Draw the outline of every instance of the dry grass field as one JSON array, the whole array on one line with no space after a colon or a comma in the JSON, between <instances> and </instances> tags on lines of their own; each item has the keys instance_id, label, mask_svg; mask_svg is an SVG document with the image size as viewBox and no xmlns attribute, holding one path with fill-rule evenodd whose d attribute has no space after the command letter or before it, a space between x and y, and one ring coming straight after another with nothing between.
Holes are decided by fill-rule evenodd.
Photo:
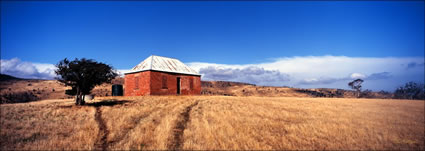
<instances>
[{"instance_id":1,"label":"dry grass field","mask_svg":"<svg viewBox=\"0 0 425 151\"><path fill-rule=\"evenodd\" d=\"M199 96L147 96L143 97L107 97L99 98L85 106L74 106L71 99L46 100L28 103L6 104L1 104L0 136L1 150L10 150L81 149L88 150L97 149L101 150L124 149L224 149L230 150L259 149L267 150L278 149L293 150L297 149L306 150L316 149L335 150L345 149L356 150L425 150L425 130L424 109L425 101L366 99L328 98L268 97Z\"/></svg>"}]
</instances>

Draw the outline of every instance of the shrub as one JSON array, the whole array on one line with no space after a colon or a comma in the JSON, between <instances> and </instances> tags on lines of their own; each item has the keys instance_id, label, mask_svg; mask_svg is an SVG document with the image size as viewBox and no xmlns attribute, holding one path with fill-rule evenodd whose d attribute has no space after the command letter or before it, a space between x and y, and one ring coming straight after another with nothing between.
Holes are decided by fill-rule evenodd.
<instances>
[{"instance_id":1,"label":"shrub","mask_svg":"<svg viewBox=\"0 0 425 151\"><path fill-rule=\"evenodd\" d=\"M413 82L408 82L403 86L396 89L394 93L394 98L397 99L412 99L421 100L425 100L425 88L424 84L420 84Z\"/></svg>"}]
</instances>

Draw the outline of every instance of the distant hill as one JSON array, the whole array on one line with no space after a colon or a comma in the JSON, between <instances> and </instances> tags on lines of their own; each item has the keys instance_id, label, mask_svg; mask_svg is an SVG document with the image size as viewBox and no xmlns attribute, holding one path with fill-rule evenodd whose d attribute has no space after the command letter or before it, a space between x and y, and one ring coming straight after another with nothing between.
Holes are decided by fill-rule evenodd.
<instances>
[{"instance_id":1,"label":"distant hill","mask_svg":"<svg viewBox=\"0 0 425 151\"><path fill-rule=\"evenodd\" d=\"M201 95L214 95L237 96L256 96L279 97L315 97L350 98L355 98L355 91L340 89L322 88L309 89L297 88L284 87L262 86L257 86L253 84L237 82L221 81L202 81L202 86ZM391 98L393 93L379 92L369 92L362 95L362 97L367 98Z\"/></svg>"},{"instance_id":2,"label":"distant hill","mask_svg":"<svg viewBox=\"0 0 425 151\"><path fill-rule=\"evenodd\" d=\"M5 74L0 74L0 81L16 80L23 80L25 79L15 77Z\"/></svg>"},{"instance_id":3,"label":"distant hill","mask_svg":"<svg viewBox=\"0 0 425 151\"><path fill-rule=\"evenodd\" d=\"M65 90L70 89L70 87L66 87L60 83L56 80L50 80L28 79L24 79L18 78L8 75L2 74L0 82L0 99L1 99L0 103L16 103L34 101L38 100L51 99L60 99L73 98L70 96L65 94ZM111 95L111 90L112 84L104 84L96 87L92 92L95 96L106 96ZM125 79L118 77L111 82L114 84L123 84Z\"/></svg>"},{"instance_id":4,"label":"distant hill","mask_svg":"<svg viewBox=\"0 0 425 151\"><path fill-rule=\"evenodd\" d=\"M235 96L254 96L277 97L326 97L349 98L353 98L355 95L354 91L349 90L320 88L321 89L307 89L283 87L261 86L257 86L253 84L237 82L223 81L202 81L201 85L202 85L201 95L212 95ZM66 87L55 80L22 79L3 74L2 73L0 83L0 96L1 100L0 103L14 103L25 102L48 99L61 99L72 98L71 96L65 95L65 90L70 89L70 87ZM110 96L112 84L124 84L124 78L118 77L109 84L103 84L94 88L91 93L98 97ZM393 94L374 92L370 92L367 97L374 98L391 98Z\"/></svg>"}]
</instances>

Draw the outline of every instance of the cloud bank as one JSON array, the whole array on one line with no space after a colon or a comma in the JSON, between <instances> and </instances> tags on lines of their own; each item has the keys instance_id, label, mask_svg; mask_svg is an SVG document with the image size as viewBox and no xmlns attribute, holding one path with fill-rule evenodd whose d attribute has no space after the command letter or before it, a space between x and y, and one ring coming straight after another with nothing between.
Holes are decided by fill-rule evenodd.
<instances>
[{"instance_id":1,"label":"cloud bank","mask_svg":"<svg viewBox=\"0 0 425 151\"><path fill-rule=\"evenodd\" d=\"M42 63L34 63L30 62L22 61L18 58L14 58L10 59L1 59L0 61L1 69L1 73L4 74L10 75L21 78L34 79L42 79L51 80L58 76L55 74L55 70L57 69L54 64ZM124 69L120 70L116 70L119 76L124 76L124 73L130 71L130 69Z\"/></svg>"},{"instance_id":2,"label":"cloud bank","mask_svg":"<svg viewBox=\"0 0 425 151\"><path fill-rule=\"evenodd\" d=\"M289 76L277 70L266 70L263 68L255 66L250 66L242 68L237 68L235 69L223 67L219 67L207 66L209 67L201 68L199 69L199 73L205 76L202 77L203 80L217 80L234 81L252 83L263 85L272 85L275 83L284 82L289 80Z\"/></svg>"},{"instance_id":3,"label":"cloud bank","mask_svg":"<svg viewBox=\"0 0 425 151\"><path fill-rule=\"evenodd\" d=\"M2 74L6 74L21 78L38 79L55 79L53 78L57 76L54 71L57 68L52 64L34 63L21 61L21 60L17 58L14 58L9 60L5 59L0 60L1 68L1 70L0 70Z\"/></svg>"},{"instance_id":4,"label":"cloud bank","mask_svg":"<svg viewBox=\"0 0 425 151\"><path fill-rule=\"evenodd\" d=\"M303 80L298 83L300 84L307 85L326 84L330 84L338 82L351 81L356 80L354 79L373 80L387 79L391 77L390 73L388 72L381 72L379 73L374 73L370 75L366 75L359 73L353 73L349 76L340 78L335 78L327 77L315 78L303 79Z\"/></svg>"},{"instance_id":5,"label":"cloud bank","mask_svg":"<svg viewBox=\"0 0 425 151\"><path fill-rule=\"evenodd\" d=\"M221 64L198 62L186 63L191 67L200 72L203 80L221 80L247 82L259 85L288 86L307 88L339 88L348 89L347 83L358 78L365 80L363 86L368 89L377 90L392 90L408 81L424 82L424 57L390 57L382 58L360 57L332 56L306 56L302 57L292 57L276 58L269 62L254 64ZM261 69L266 76L252 76L256 74L243 74L245 70L252 68ZM268 70L273 74L266 73Z\"/></svg>"}]
</instances>

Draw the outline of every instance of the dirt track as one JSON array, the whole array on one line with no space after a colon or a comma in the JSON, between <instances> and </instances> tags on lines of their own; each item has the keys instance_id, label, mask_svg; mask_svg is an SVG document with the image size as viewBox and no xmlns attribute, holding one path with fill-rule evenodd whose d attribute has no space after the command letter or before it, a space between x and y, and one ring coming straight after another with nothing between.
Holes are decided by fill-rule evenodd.
<instances>
[{"instance_id":1,"label":"dirt track","mask_svg":"<svg viewBox=\"0 0 425 151\"><path fill-rule=\"evenodd\" d=\"M171 150L177 150L181 149L183 142L183 134L188 122L189 122L190 118L190 113L193 107L197 105L199 102L200 101L196 101L196 102L185 108L185 109L180 115L178 118L177 123L175 123L175 127L173 129L173 140L171 140L169 146L168 144L168 149Z\"/></svg>"},{"instance_id":2,"label":"dirt track","mask_svg":"<svg viewBox=\"0 0 425 151\"><path fill-rule=\"evenodd\" d=\"M95 148L99 150L106 150L108 146L107 140L108 134L109 136L109 131L106 126L104 120L102 118L102 112L100 108L101 107L96 107L96 110L95 119L97 123L99 128L99 132L97 142L96 140Z\"/></svg>"}]
</instances>

